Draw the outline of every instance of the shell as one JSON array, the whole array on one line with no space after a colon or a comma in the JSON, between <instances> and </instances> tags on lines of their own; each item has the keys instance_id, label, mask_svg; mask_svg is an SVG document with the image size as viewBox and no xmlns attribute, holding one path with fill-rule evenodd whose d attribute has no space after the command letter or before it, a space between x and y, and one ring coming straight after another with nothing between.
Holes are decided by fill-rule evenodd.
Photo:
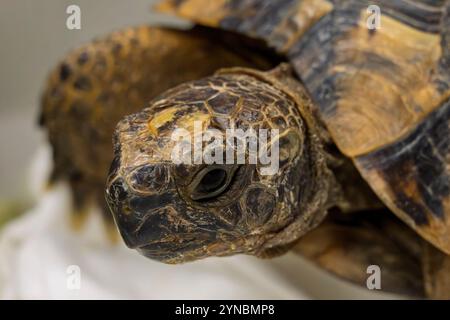
<instances>
[{"instance_id":1,"label":"shell","mask_svg":"<svg viewBox=\"0 0 450 320\"><path fill-rule=\"evenodd\" d=\"M288 58L314 101L317 111L341 152L353 160L358 170L389 209L427 240L450 255L450 1L386 0L371 1L283 0L278 1L260 0L232 1L184 0L166 0L158 6L159 11L170 12L200 24L236 32L266 41L267 45ZM367 24L370 14L367 10L370 3L381 7L381 29L369 29Z\"/></svg>"}]
</instances>

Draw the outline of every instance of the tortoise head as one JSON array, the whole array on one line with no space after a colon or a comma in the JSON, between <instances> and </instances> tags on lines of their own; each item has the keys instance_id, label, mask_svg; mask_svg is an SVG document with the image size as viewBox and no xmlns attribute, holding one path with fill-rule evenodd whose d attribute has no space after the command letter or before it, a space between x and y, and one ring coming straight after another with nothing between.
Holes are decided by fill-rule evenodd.
<instances>
[{"instance_id":1,"label":"tortoise head","mask_svg":"<svg viewBox=\"0 0 450 320\"><path fill-rule=\"evenodd\" d=\"M106 198L125 243L150 258L169 263L178 263L213 256L222 256L240 253L263 255L274 248L291 243L318 222L317 213L309 208L320 192L311 186L313 177L320 177L320 162L308 126L299 110L306 107L307 98L298 100L264 78L265 74L242 69L232 69L201 80L183 84L162 94L140 113L128 116L118 124L115 134L115 156L107 182Z\"/></svg>"}]
</instances>

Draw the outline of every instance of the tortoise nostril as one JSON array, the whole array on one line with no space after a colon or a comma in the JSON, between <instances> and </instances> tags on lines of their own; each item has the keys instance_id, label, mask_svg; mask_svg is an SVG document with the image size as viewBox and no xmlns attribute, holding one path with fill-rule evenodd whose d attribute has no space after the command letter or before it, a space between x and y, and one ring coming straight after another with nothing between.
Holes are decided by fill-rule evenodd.
<instances>
[{"instance_id":1,"label":"tortoise nostril","mask_svg":"<svg viewBox=\"0 0 450 320\"><path fill-rule=\"evenodd\" d=\"M169 176L166 167L162 165L146 165L134 171L131 177L130 181L130 185L133 189L137 190L142 191L159 193L165 190L169 183Z\"/></svg>"},{"instance_id":2,"label":"tortoise nostril","mask_svg":"<svg viewBox=\"0 0 450 320\"><path fill-rule=\"evenodd\" d=\"M113 201L122 201L127 198L127 194L123 186L123 180L122 178L118 178L111 183L107 189L106 192L108 198Z\"/></svg>"},{"instance_id":3,"label":"tortoise nostril","mask_svg":"<svg viewBox=\"0 0 450 320\"><path fill-rule=\"evenodd\" d=\"M105 193L106 201L109 207L112 214L114 215L118 212L122 210L123 202L127 199L128 195L127 191L125 190L124 185L123 179L119 177L110 183L107 188Z\"/></svg>"}]
</instances>

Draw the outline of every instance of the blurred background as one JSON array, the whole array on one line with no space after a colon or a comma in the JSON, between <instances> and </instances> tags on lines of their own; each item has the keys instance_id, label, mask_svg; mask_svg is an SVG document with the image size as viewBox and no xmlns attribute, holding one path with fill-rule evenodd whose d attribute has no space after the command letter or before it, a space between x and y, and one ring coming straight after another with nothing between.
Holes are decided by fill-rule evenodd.
<instances>
[{"instance_id":1,"label":"blurred background","mask_svg":"<svg viewBox=\"0 0 450 320\"><path fill-rule=\"evenodd\" d=\"M176 268L153 263L124 248L119 253L110 248L97 246L95 250L77 252L85 243L78 240L76 235L69 239L61 233L61 228L55 223L58 232L52 233L52 223L40 228L35 227L43 218L48 207L38 198L44 195L36 192L45 177L45 167L35 163L49 161L48 152L46 157L38 156L45 147L46 136L37 125L40 95L49 71L68 50L94 38L126 26L142 24L157 24L185 26L187 24L151 12L152 0L98 0L94 1L84 0L73 1L59 0L0 0L0 234L6 229L0 251L0 262L13 259L14 263L0 269L0 297L13 298L198 298L206 297L247 298L352 298L357 299L394 297L366 290L341 281L316 268L308 262L292 254L271 260L260 260L250 257L217 258ZM102 277L100 286L103 290L81 292L77 295L68 295L52 286L54 277L60 276L53 266L66 263L67 250L76 251L81 262L71 256L68 260L83 263L91 268L92 283L96 283L95 276ZM127 268L134 263L140 267L132 271L146 273L150 282L160 274L177 275L181 281L168 286L163 282L152 282L153 288L142 288L133 291L133 280L125 288L110 285L125 274L114 274L114 269L108 267L115 259L127 259ZM67 30L66 25L66 8L73 3L81 7L81 30ZM211 274L211 279L201 277L202 281L209 281L210 285L201 285L195 275L199 275L216 267L217 272ZM26 269L29 264L36 265L30 279L41 279L30 287L25 280L31 273ZM27 246L28 230L33 230L32 246ZM59 242L58 237L62 237L66 246L61 247L49 245ZM90 264L83 260L99 261L97 265ZM97 272L105 269L112 269L111 273ZM54 197L64 197L64 193L55 193ZM11 282L11 272L13 268L15 280ZM216 295L207 293L212 287ZM18 246L11 246L18 241L22 244ZM190 284L189 275L194 275ZM23 217L24 211L29 217ZM228 285L234 281L237 285ZM100 255L102 260L95 260ZM243 286L248 290L243 293Z\"/></svg>"},{"instance_id":2,"label":"blurred background","mask_svg":"<svg viewBox=\"0 0 450 320\"><path fill-rule=\"evenodd\" d=\"M118 0L76 1L54 0L0 0L0 108L1 129L0 142L1 148L0 155L0 200L4 205L13 206L12 200L29 201L29 195L25 192L27 188L26 178L28 173L27 168L31 156L35 153L40 142L45 138L37 125L40 95L50 68L55 65L68 50L99 36L126 26L144 24L182 24L169 18L151 13L152 0L135 0L126 2ZM72 4L80 6L82 13L82 30L67 30L66 25L66 8Z\"/></svg>"}]
</instances>

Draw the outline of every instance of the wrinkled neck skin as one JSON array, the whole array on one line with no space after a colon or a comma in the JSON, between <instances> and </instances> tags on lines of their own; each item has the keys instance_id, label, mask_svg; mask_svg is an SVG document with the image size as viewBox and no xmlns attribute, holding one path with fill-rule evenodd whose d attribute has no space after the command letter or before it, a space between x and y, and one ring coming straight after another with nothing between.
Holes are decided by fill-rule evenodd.
<instances>
[{"instance_id":1,"label":"wrinkled neck skin","mask_svg":"<svg viewBox=\"0 0 450 320\"><path fill-rule=\"evenodd\" d=\"M302 191L301 199L298 200L297 210L301 213L296 220L266 242L260 250L254 253L257 257L268 258L282 254L289 250L302 236L322 222L330 208L346 202L342 188L336 179L332 168L337 166L341 162L335 156L326 150L328 145L333 144L325 128L314 114L314 107L307 93L289 65L284 63L269 72L261 72L257 70L244 68L235 68L220 70L218 74L236 73L249 75L277 87L296 102L306 127L306 135L304 139L303 154L300 166L302 168L297 181L293 182L299 184Z\"/></svg>"}]
</instances>

